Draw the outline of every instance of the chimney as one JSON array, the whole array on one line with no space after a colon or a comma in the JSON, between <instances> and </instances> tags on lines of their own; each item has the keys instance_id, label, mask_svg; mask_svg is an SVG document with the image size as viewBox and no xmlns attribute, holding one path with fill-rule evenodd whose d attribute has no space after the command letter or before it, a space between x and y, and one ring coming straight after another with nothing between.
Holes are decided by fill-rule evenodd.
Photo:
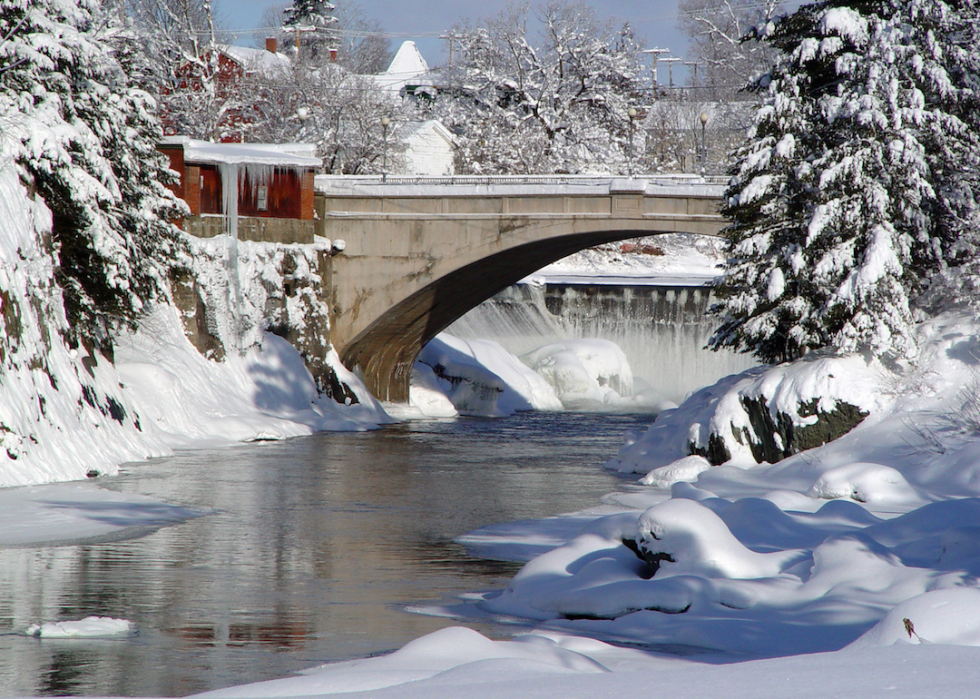
<instances>
[{"instance_id":1,"label":"chimney","mask_svg":"<svg viewBox=\"0 0 980 699\"><path fill-rule=\"evenodd\" d=\"M336 48L330 48L329 50L330 62L336 62L338 52Z\"/></svg>"},{"instance_id":2,"label":"chimney","mask_svg":"<svg viewBox=\"0 0 980 699\"><path fill-rule=\"evenodd\" d=\"M277 39L273 37L267 37L265 40L265 46L266 50L272 53L277 53Z\"/></svg>"}]
</instances>

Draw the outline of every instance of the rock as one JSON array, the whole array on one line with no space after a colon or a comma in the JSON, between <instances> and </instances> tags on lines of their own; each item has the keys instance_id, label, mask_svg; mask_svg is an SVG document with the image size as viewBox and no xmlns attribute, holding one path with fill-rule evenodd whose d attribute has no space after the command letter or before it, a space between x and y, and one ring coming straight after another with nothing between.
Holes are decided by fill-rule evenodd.
<instances>
[{"instance_id":1,"label":"rock","mask_svg":"<svg viewBox=\"0 0 980 699\"><path fill-rule=\"evenodd\" d=\"M814 399L798 406L798 414L802 417L817 417L813 424L795 425L790 415L777 412L774 418L764 397L750 398L742 396L740 400L748 417L752 430L732 426L730 432L732 438L742 445L748 446L757 462L775 463L796 453L822 445L843 436L859 424L869 413L844 401L838 400L834 410L827 412L818 410L818 400ZM690 454L704 456L714 465L719 465L731 459L732 449L727 445L725 435L713 433L709 436L707 449L691 443Z\"/></svg>"}]
</instances>

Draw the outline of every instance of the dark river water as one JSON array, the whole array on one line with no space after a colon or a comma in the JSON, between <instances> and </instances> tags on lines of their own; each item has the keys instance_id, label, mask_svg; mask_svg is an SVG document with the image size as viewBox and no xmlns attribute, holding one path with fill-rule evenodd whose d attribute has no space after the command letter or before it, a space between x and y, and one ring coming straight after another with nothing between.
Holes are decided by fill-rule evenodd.
<instances>
[{"instance_id":1,"label":"dark river water","mask_svg":"<svg viewBox=\"0 0 980 699\"><path fill-rule=\"evenodd\" d=\"M600 467L620 446L624 432L650 424L651 417L613 414L529 413L510 418L407 422L370 433L325 434L285 441L180 453L173 458L128 465L118 477L99 479L104 488L147 495L211 513L138 539L108 544L0 550L0 696L82 695L178 696L281 676L325 662L362 657L395 649L412 639L459 621L404 611L409 605L453 599L462 593L504 587L520 565L476 559L453 539L482 525L560 514L588 507L623 482ZM31 623L80 619L94 614L135 622L137 634L113 640L32 638L23 634ZM504 637L514 627L468 624L493 637Z\"/></svg>"}]
</instances>

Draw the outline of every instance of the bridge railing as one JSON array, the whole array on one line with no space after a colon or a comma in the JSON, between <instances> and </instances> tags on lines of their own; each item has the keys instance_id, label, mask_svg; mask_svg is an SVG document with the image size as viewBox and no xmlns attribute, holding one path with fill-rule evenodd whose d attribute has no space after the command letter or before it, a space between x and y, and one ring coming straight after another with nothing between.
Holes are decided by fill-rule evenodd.
<instances>
[{"instance_id":1,"label":"bridge railing","mask_svg":"<svg viewBox=\"0 0 980 699\"><path fill-rule=\"evenodd\" d=\"M644 181L651 184L661 184L669 186L684 185L727 185L728 178L720 176L705 176L690 174L676 174L635 176L631 178L609 175L501 175L479 176L475 175L433 176L384 176L380 175L317 175L318 186L393 185L434 186L459 185L471 186L518 185L541 185L550 186L573 185L604 185L612 181L629 180Z\"/></svg>"}]
</instances>

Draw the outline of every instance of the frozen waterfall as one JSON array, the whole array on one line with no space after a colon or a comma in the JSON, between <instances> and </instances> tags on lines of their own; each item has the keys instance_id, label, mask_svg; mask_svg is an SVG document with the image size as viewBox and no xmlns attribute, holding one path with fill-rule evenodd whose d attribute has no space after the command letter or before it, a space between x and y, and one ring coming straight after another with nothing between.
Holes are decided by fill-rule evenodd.
<instances>
[{"instance_id":1,"label":"frozen waterfall","mask_svg":"<svg viewBox=\"0 0 980 699\"><path fill-rule=\"evenodd\" d=\"M635 392L678 403L691 392L729 374L741 371L755 364L750 357L727 351L715 352L704 349L716 320L704 317L712 296L708 287L693 287L638 285L622 286L601 284L577 285L556 283L539 286L524 284L512 286L471 311L451 325L445 332L463 339L493 339L514 355L523 356L546 344L572 339L601 338L616 343L626 354L634 375Z\"/></svg>"}]
</instances>

